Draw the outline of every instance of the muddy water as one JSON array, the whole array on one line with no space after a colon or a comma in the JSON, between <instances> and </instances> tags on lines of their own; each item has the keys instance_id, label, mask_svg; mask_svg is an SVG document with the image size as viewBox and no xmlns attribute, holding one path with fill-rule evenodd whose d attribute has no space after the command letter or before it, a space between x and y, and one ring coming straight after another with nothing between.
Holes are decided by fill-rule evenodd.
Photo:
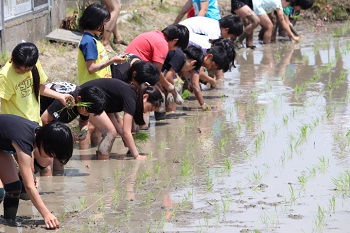
<instances>
[{"instance_id":1,"label":"muddy water","mask_svg":"<svg viewBox=\"0 0 350 233\"><path fill-rule=\"evenodd\" d=\"M328 26L317 31L304 32L305 36L300 44L279 43L267 46L260 46L255 50L239 50L237 57L237 68L225 74L225 81L220 83L217 89L204 91L206 102L212 106L212 111L206 112L199 111L197 100L191 97L177 113L168 114L166 120L157 122L152 118L150 128L146 131L150 136L149 142L139 145L142 152L150 154L148 160L141 162L127 159L124 155L126 151L118 137L113 149L114 153L110 161L82 160L95 152L96 148L86 151L75 150L73 158L68 164L63 177L42 177L40 191L45 202L61 221L60 232L348 232L350 208L350 163L349 159L350 145L349 101L350 38L348 34L338 38L331 35L337 29ZM0 226L0 232L45 232L41 218L29 202L21 201L19 227Z\"/></svg>"}]
</instances>

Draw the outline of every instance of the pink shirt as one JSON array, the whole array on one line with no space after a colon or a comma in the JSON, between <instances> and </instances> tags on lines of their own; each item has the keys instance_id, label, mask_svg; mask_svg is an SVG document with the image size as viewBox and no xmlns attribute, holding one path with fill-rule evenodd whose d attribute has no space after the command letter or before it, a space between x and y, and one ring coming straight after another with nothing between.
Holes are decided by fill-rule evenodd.
<instances>
[{"instance_id":1,"label":"pink shirt","mask_svg":"<svg viewBox=\"0 0 350 233\"><path fill-rule=\"evenodd\" d=\"M146 32L139 35L133 40L131 42L126 49L124 53L131 53L136 55L140 57L143 61L155 63L159 63L163 64L167 55L169 49L168 44L163 34L160 30L155 30L157 31Z\"/></svg>"}]
</instances>

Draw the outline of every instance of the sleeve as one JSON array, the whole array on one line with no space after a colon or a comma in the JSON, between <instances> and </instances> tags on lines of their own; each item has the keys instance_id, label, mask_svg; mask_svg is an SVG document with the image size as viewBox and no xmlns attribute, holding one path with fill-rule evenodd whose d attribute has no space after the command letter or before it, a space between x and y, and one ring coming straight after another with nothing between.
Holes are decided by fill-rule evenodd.
<instances>
[{"instance_id":1,"label":"sleeve","mask_svg":"<svg viewBox=\"0 0 350 233\"><path fill-rule=\"evenodd\" d=\"M39 60L36 64L36 66L38 70L40 78L40 84L44 84L48 79L48 78L41 65L40 61Z\"/></svg>"},{"instance_id":2,"label":"sleeve","mask_svg":"<svg viewBox=\"0 0 350 233\"><path fill-rule=\"evenodd\" d=\"M56 119L58 119L59 118L61 114L63 114L64 110L63 112L64 107L62 103L59 100L55 99L50 106L49 105L47 109L46 109L48 112L49 113Z\"/></svg>"},{"instance_id":3,"label":"sleeve","mask_svg":"<svg viewBox=\"0 0 350 233\"><path fill-rule=\"evenodd\" d=\"M185 63L185 55L183 53L179 52L176 51L171 58L169 62L170 67L172 67L175 71L176 73L180 72Z\"/></svg>"},{"instance_id":4,"label":"sleeve","mask_svg":"<svg viewBox=\"0 0 350 233\"><path fill-rule=\"evenodd\" d=\"M163 64L165 60L169 49L167 43L159 42L160 43L155 43L153 46L153 53L152 60L153 62L157 62Z\"/></svg>"},{"instance_id":5,"label":"sleeve","mask_svg":"<svg viewBox=\"0 0 350 233\"><path fill-rule=\"evenodd\" d=\"M274 9L279 9L283 10L282 3L280 0L275 0L275 6L276 8Z\"/></svg>"},{"instance_id":6,"label":"sleeve","mask_svg":"<svg viewBox=\"0 0 350 233\"><path fill-rule=\"evenodd\" d=\"M123 94L124 98L123 99L123 111L128 113L133 116L135 116L134 115L136 111L136 103L137 99L136 92L130 88L126 89L123 90L125 91Z\"/></svg>"},{"instance_id":7,"label":"sleeve","mask_svg":"<svg viewBox=\"0 0 350 233\"><path fill-rule=\"evenodd\" d=\"M0 76L0 98L2 98L6 100L9 100L15 92L14 91L14 87L13 89L8 81L7 83L7 76L1 73Z\"/></svg>"},{"instance_id":8,"label":"sleeve","mask_svg":"<svg viewBox=\"0 0 350 233\"><path fill-rule=\"evenodd\" d=\"M32 153L34 149L33 144L26 140L16 139L14 139L13 142L14 143L18 145L22 150L25 153L31 156L32 156Z\"/></svg>"},{"instance_id":9,"label":"sleeve","mask_svg":"<svg viewBox=\"0 0 350 233\"><path fill-rule=\"evenodd\" d=\"M84 37L81 42L79 46L80 51L81 50L84 57L85 61L92 60L97 60L98 56L98 52L97 47L95 40L91 38L92 39L87 39Z\"/></svg>"}]
</instances>

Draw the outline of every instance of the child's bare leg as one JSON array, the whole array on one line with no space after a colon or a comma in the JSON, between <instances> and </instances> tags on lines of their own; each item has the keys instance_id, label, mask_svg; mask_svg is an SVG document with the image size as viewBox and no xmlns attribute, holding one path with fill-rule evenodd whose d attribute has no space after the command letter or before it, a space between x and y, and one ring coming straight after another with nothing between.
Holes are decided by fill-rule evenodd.
<instances>
[{"instance_id":1,"label":"child's bare leg","mask_svg":"<svg viewBox=\"0 0 350 233\"><path fill-rule=\"evenodd\" d=\"M265 31L263 37L263 43L265 44L269 44L271 42L271 38L273 30L273 25L268 15L266 14L262 14L264 15L259 15L260 23L262 27L263 27Z\"/></svg>"},{"instance_id":2,"label":"child's bare leg","mask_svg":"<svg viewBox=\"0 0 350 233\"><path fill-rule=\"evenodd\" d=\"M98 146L97 155L98 160L108 160L110 156L111 149L117 134L116 130L113 124L106 113L104 112L100 115L92 116L91 115L89 120L102 134L102 139L99 144Z\"/></svg>"},{"instance_id":3,"label":"child's bare leg","mask_svg":"<svg viewBox=\"0 0 350 233\"><path fill-rule=\"evenodd\" d=\"M4 198L5 193L3 184L0 179L0 204L1 204Z\"/></svg>"},{"instance_id":4,"label":"child's bare leg","mask_svg":"<svg viewBox=\"0 0 350 233\"><path fill-rule=\"evenodd\" d=\"M4 219L10 219L14 220L16 217L19 203L19 199L21 192L22 187L22 183L19 178L15 162L11 154L0 151L0 178L3 184L4 190L5 190L5 194L3 199L4 203Z\"/></svg>"},{"instance_id":5,"label":"child's bare leg","mask_svg":"<svg viewBox=\"0 0 350 233\"><path fill-rule=\"evenodd\" d=\"M54 158L53 161L53 175L58 176L60 176L64 175L64 166L58 159Z\"/></svg>"},{"instance_id":6,"label":"child's bare leg","mask_svg":"<svg viewBox=\"0 0 350 233\"><path fill-rule=\"evenodd\" d=\"M79 119L79 128L80 130L88 125L88 130L85 139L79 141L79 149L81 150L85 150L90 148L91 138L91 134L94 128L92 124L91 123L90 125L88 120L85 120Z\"/></svg>"}]
</instances>

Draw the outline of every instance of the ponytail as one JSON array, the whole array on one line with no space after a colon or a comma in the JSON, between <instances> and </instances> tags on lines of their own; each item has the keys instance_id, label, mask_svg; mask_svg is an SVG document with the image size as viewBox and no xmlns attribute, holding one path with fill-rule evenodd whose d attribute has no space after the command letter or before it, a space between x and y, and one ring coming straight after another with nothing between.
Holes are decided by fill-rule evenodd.
<instances>
[{"instance_id":1,"label":"ponytail","mask_svg":"<svg viewBox=\"0 0 350 233\"><path fill-rule=\"evenodd\" d=\"M40 86L40 78L38 70L36 66L35 65L31 71L33 80L33 87L35 96L37 101L39 102Z\"/></svg>"}]
</instances>

